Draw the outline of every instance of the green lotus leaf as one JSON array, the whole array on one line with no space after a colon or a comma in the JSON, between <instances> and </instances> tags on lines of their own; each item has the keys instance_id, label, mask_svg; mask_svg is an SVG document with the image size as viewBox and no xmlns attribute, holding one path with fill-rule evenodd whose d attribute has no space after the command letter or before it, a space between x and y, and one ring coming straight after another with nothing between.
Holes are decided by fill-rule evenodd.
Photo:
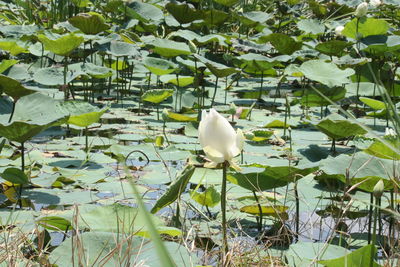
<instances>
[{"instance_id":1,"label":"green lotus leaf","mask_svg":"<svg viewBox=\"0 0 400 267\"><path fill-rule=\"evenodd\" d=\"M191 50L187 44L181 42L177 42L165 39L156 38L155 40L151 41L148 45L153 51L154 52L160 55L168 58L169 57L173 57L181 55L188 55L192 54Z\"/></svg>"},{"instance_id":2,"label":"green lotus leaf","mask_svg":"<svg viewBox=\"0 0 400 267\"><path fill-rule=\"evenodd\" d=\"M81 13L76 16L72 17L68 19L68 22L86 34L90 34L94 35L109 29L110 27L107 23L106 25L104 18L100 14L93 12L89 12L91 13Z\"/></svg>"},{"instance_id":3,"label":"green lotus leaf","mask_svg":"<svg viewBox=\"0 0 400 267\"><path fill-rule=\"evenodd\" d=\"M8 60L5 59L0 62L0 74L7 70L8 69L12 66L19 62L19 60L12 59Z\"/></svg>"},{"instance_id":4,"label":"green lotus leaf","mask_svg":"<svg viewBox=\"0 0 400 267\"><path fill-rule=\"evenodd\" d=\"M251 11L249 12L245 12L239 15L239 19L244 25L249 26L254 26L259 23L265 23L268 19L272 18L272 15L261 11Z\"/></svg>"},{"instance_id":5,"label":"green lotus leaf","mask_svg":"<svg viewBox=\"0 0 400 267\"><path fill-rule=\"evenodd\" d=\"M64 85L64 68L62 67L49 67L47 68L42 68L35 72L33 76L34 81L41 84L53 86L54 85ZM76 78L80 76L86 74L81 70L72 69L69 71L67 71L66 76L66 82L67 84L72 81Z\"/></svg>"},{"instance_id":6,"label":"green lotus leaf","mask_svg":"<svg viewBox=\"0 0 400 267\"><path fill-rule=\"evenodd\" d=\"M375 110L379 110L386 109L386 104L382 101L377 100L372 98L364 97L360 97L359 100L368 106Z\"/></svg>"},{"instance_id":7,"label":"green lotus leaf","mask_svg":"<svg viewBox=\"0 0 400 267\"><path fill-rule=\"evenodd\" d=\"M180 76L172 75L164 75L160 77L160 80L164 83L168 83L181 87L185 87L193 83L194 81L194 77L192 76L184 76L178 75Z\"/></svg>"},{"instance_id":8,"label":"green lotus leaf","mask_svg":"<svg viewBox=\"0 0 400 267\"><path fill-rule=\"evenodd\" d=\"M238 3L240 1L238 0L213 0L217 3L227 7L230 7Z\"/></svg>"},{"instance_id":9,"label":"green lotus leaf","mask_svg":"<svg viewBox=\"0 0 400 267\"><path fill-rule=\"evenodd\" d=\"M320 20L312 19L303 19L297 22L297 24L298 28L304 32L306 33L315 34L320 34L324 32L325 28L324 24L319 21Z\"/></svg>"},{"instance_id":10,"label":"green lotus leaf","mask_svg":"<svg viewBox=\"0 0 400 267\"><path fill-rule=\"evenodd\" d=\"M269 216L277 218L284 220L287 220L288 216L287 211L289 207L285 206L277 206L279 205L273 206L269 206L261 205L261 212L263 216ZM259 215L260 213L260 209L258 205L247 205L240 208L240 211L243 212L253 215Z\"/></svg>"},{"instance_id":11,"label":"green lotus leaf","mask_svg":"<svg viewBox=\"0 0 400 267\"><path fill-rule=\"evenodd\" d=\"M68 122L67 123L75 125L81 127L87 127L94 123L99 122L100 118L109 108L100 109L86 102L72 101L68 101L66 102L59 102L58 107L62 113L69 116Z\"/></svg>"},{"instance_id":12,"label":"green lotus leaf","mask_svg":"<svg viewBox=\"0 0 400 267\"><path fill-rule=\"evenodd\" d=\"M42 217L37 220L36 221L37 224L49 230L54 231L62 231L64 232L70 230L74 230L70 221L64 218L56 216L45 216L47 217Z\"/></svg>"},{"instance_id":13,"label":"green lotus leaf","mask_svg":"<svg viewBox=\"0 0 400 267\"><path fill-rule=\"evenodd\" d=\"M143 101L151 102L152 103L157 104L165 100L171 96L173 95L174 90L170 89L154 89L150 90L147 90L141 97Z\"/></svg>"},{"instance_id":14,"label":"green lotus leaf","mask_svg":"<svg viewBox=\"0 0 400 267\"><path fill-rule=\"evenodd\" d=\"M286 54L290 55L296 51L301 49L303 43L295 41L296 40L291 37L285 34L279 33L272 33L272 34L265 36L263 36L259 38L259 42L270 42L274 47L276 49L282 54Z\"/></svg>"},{"instance_id":15,"label":"green lotus leaf","mask_svg":"<svg viewBox=\"0 0 400 267\"><path fill-rule=\"evenodd\" d=\"M159 266L169 266L159 257L157 245L152 242L148 239L136 236L126 236L126 232L120 233L114 232L85 232L80 235L81 241L85 245L82 252L86 255L88 265L93 266L100 264L105 267L113 266L115 262L122 266L136 265ZM72 261L79 262L79 257L76 252L74 254L74 243L68 239L52 251L49 257L49 261L53 264L57 264L57 266L70 266ZM180 267L195 265L198 261L196 256L191 254L185 247L174 242L169 242L163 241L163 244L170 255L173 255L174 265ZM115 218L116 214L113 216L105 219L110 220L114 217L114 223L116 222ZM121 259L121 254L127 255ZM115 253L118 249L119 253Z\"/></svg>"},{"instance_id":16,"label":"green lotus leaf","mask_svg":"<svg viewBox=\"0 0 400 267\"><path fill-rule=\"evenodd\" d=\"M16 56L22 53L26 53L29 51L25 48L20 46L17 41L5 40L0 40L0 49L10 52L11 55Z\"/></svg>"},{"instance_id":17,"label":"green lotus leaf","mask_svg":"<svg viewBox=\"0 0 400 267\"><path fill-rule=\"evenodd\" d=\"M138 1L133 1L126 5L128 6L121 9L128 14L127 15L144 23L157 22L162 20L164 15L163 14L162 10L154 5L151 4Z\"/></svg>"},{"instance_id":18,"label":"green lotus leaf","mask_svg":"<svg viewBox=\"0 0 400 267\"><path fill-rule=\"evenodd\" d=\"M230 16L230 14L226 12L221 11L216 9L212 9L208 10L203 10L202 13L202 18L207 26L219 26L226 22Z\"/></svg>"},{"instance_id":19,"label":"green lotus leaf","mask_svg":"<svg viewBox=\"0 0 400 267\"><path fill-rule=\"evenodd\" d=\"M130 43L113 40L109 44L109 46L105 53L112 55L116 57L123 57L127 56L130 57L134 57L139 55L138 47L135 45Z\"/></svg>"},{"instance_id":20,"label":"green lotus leaf","mask_svg":"<svg viewBox=\"0 0 400 267\"><path fill-rule=\"evenodd\" d=\"M36 92L36 91L29 89L25 87L18 81L14 79L7 76L3 75L0 74L0 92L3 92L13 98L16 99Z\"/></svg>"},{"instance_id":21,"label":"green lotus leaf","mask_svg":"<svg viewBox=\"0 0 400 267\"><path fill-rule=\"evenodd\" d=\"M177 70L177 65L170 61L158 58L150 57L146 57L144 61L144 66L152 73L158 76L159 76L171 73Z\"/></svg>"},{"instance_id":22,"label":"green lotus leaf","mask_svg":"<svg viewBox=\"0 0 400 267\"><path fill-rule=\"evenodd\" d=\"M374 35L385 35L387 32L390 26L386 20L367 17L363 16L365 17L359 18L355 18L348 22L342 32L342 36L343 35L350 38L357 39L357 35L359 38L363 38Z\"/></svg>"},{"instance_id":23,"label":"green lotus leaf","mask_svg":"<svg viewBox=\"0 0 400 267\"><path fill-rule=\"evenodd\" d=\"M346 48L352 46L352 43L344 41L338 40L333 40L325 42L318 44L315 48L316 50L327 55L332 56L339 56L344 54Z\"/></svg>"},{"instance_id":24,"label":"green lotus leaf","mask_svg":"<svg viewBox=\"0 0 400 267\"><path fill-rule=\"evenodd\" d=\"M397 150L394 150L388 146L380 140L376 140L367 148L363 151L369 154L380 158L396 160L396 161L400 160L400 140L395 137L387 136L383 138L385 139L385 141L389 143L393 148L397 148Z\"/></svg>"},{"instance_id":25,"label":"green lotus leaf","mask_svg":"<svg viewBox=\"0 0 400 267\"><path fill-rule=\"evenodd\" d=\"M102 79L110 77L113 75L113 70L110 68L96 65L92 63L84 62L86 63L77 63L69 65L68 68L70 70L84 73L94 78L98 79Z\"/></svg>"},{"instance_id":26,"label":"green lotus leaf","mask_svg":"<svg viewBox=\"0 0 400 267\"><path fill-rule=\"evenodd\" d=\"M346 90L342 87L335 87L331 88L323 87L317 87L319 88L304 90L306 91L300 91L296 92L295 96L302 95L301 99L300 100L301 105L307 106L310 107L319 107L329 105L333 102L336 102L341 100L345 98L346 94ZM314 91L317 90L318 92ZM322 94L323 96L320 95Z\"/></svg>"},{"instance_id":27,"label":"green lotus leaf","mask_svg":"<svg viewBox=\"0 0 400 267\"><path fill-rule=\"evenodd\" d=\"M202 12L196 9L191 7L187 4L180 4L179 2L175 3L169 2L165 7L170 14L180 23L182 24L186 24L202 18Z\"/></svg>"},{"instance_id":28,"label":"green lotus leaf","mask_svg":"<svg viewBox=\"0 0 400 267\"><path fill-rule=\"evenodd\" d=\"M376 257L377 251L377 247L373 244L369 245L365 246L351 252L343 256L334 259L324 260L319 260L318 263L323 265L326 267L347 266L348 267L368 266L375 267L380 267L383 265L378 264L374 259L371 266L371 260Z\"/></svg>"},{"instance_id":29,"label":"green lotus leaf","mask_svg":"<svg viewBox=\"0 0 400 267\"><path fill-rule=\"evenodd\" d=\"M394 184L390 179L390 171L393 171L393 161L389 159L376 158L363 152L358 152L353 155L342 154L336 157L330 157L320 162L320 170L323 172L315 178L318 180L326 180L332 179L337 180L346 185L346 175L348 174L350 178L349 181L351 185L357 185L357 188L368 192L372 192L376 184L379 180L382 180L384 184L385 190L393 189Z\"/></svg>"},{"instance_id":30,"label":"green lotus leaf","mask_svg":"<svg viewBox=\"0 0 400 267\"><path fill-rule=\"evenodd\" d=\"M331 119L330 117L326 117L328 118L322 120L317 124L315 126L316 128L325 134L332 139L338 140L337 139L345 138L357 135L363 135L367 133L367 131L362 128L362 127L355 123L353 123L343 118L344 119Z\"/></svg>"},{"instance_id":31,"label":"green lotus leaf","mask_svg":"<svg viewBox=\"0 0 400 267\"><path fill-rule=\"evenodd\" d=\"M348 68L344 70L339 69L336 64L332 63L333 62L328 63L323 60L310 60L303 63L299 68L299 69L308 79L316 81L328 86L328 87L339 86L350 82L349 77L356 72L352 69Z\"/></svg>"},{"instance_id":32,"label":"green lotus leaf","mask_svg":"<svg viewBox=\"0 0 400 267\"><path fill-rule=\"evenodd\" d=\"M0 173L0 177L7 181L12 183L13 184L23 185L28 184L30 182L27 176L21 169L17 168L6 168L3 173Z\"/></svg>"},{"instance_id":33,"label":"green lotus leaf","mask_svg":"<svg viewBox=\"0 0 400 267\"><path fill-rule=\"evenodd\" d=\"M186 188L187 185L195 170L195 167L191 165L187 165L183 171L179 174L175 181L171 183L171 184L166 191L157 201L151 210L153 214L157 212L164 207L168 205L173 203L182 194Z\"/></svg>"},{"instance_id":34,"label":"green lotus leaf","mask_svg":"<svg viewBox=\"0 0 400 267\"><path fill-rule=\"evenodd\" d=\"M245 167L243 172L232 172L228 173L227 178L229 181L251 191L261 191L273 189L279 187L284 186L301 178L315 171L317 168L309 168L301 169L293 167L285 166L261 166L265 169L260 172L247 172Z\"/></svg>"},{"instance_id":35,"label":"green lotus leaf","mask_svg":"<svg viewBox=\"0 0 400 267\"><path fill-rule=\"evenodd\" d=\"M43 121L41 122L32 122L14 121L8 124L6 123L0 123L0 135L6 138L11 141L20 142L18 143L23 143L30 139L36 135L50 127L60 125L66 122L68 118L62 118L57 120L48 122Z\"/></svg>"},{"instance_id":36,"label":"green lotus leaf","mask_svg":"<svg viewBox=\"0 0 400 267\"><path fill-rule=\"evenodd\" d=\"M64 35L54 40L49 38L45 35L43 34L39 34L38 37L39 41L43 43L45 49L54 53L55 54L62 56L68 56L72 51L80 46L84 40L84 38L80 36L77 36L71 33L71 34Z\"/></svg>"},{"instance_id":37,"label":"green lotus leaf","mask_svg":"<svg viewBox=\"0 0 400 267\"><path fill-rule=\"evenodd\" d=\"M190 197L198 203L203 206L211 207L211 208L215 206L221 201L221 197L220 193L215 190L214 186L210 186L203 192L190 191Z\"/></svg>"}]
</instances>

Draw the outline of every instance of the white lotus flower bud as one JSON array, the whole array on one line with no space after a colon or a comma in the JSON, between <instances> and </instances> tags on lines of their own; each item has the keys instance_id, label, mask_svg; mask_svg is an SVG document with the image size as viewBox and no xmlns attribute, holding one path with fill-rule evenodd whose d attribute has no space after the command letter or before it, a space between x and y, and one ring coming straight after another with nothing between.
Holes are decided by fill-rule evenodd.
<instances>
[{"instance_id":1,"label":"white lotus flower bud","mask_svg":"<svg viewBox=\"0 0 400 267\"><path fill-rule=\"evenodd\" d=\"M385 132L385 136L395 136L397 135L394 129L390 128L391 127L386 127Z\"/></svg>"},{"instance_id":2,"label":"white lotus flower bud","mask_svg":"<svg viewBox=\"0 0 400 267\"><path fill-rule=\"evenodd\" d=\"M382 179L380 179L376 184L373 189L373 193L376 199L377 198L381 198L382 195L384 191L384 184Z\"/></svg>"},{"instance_id":3,"label":"white lotus flower bud","mask_svg":"<svg viewBox=\"0 0 400 267\"><path fill-rule=\"evenodd\" d=\"M342 31L344 30L344 26L340 25L341 26L338 26L335 28L335 32L336 36L342 36Z\"/></svg>"},{"instance_id":4,"label":"white lotus flower bud","mask_svg":"<svg viewBox=\"0 0 400 267\"><path fill-rule=\"evenodd\" d=\"M244 136L241 130L239 128L236 132L226 118L219 114L215 109L211 108L208 114L204 109L202 112L202 117L198 129L199 137L199 141L206 155L207 159L211 160L211 163L207 163L204 167L216 167L218 163L222 163L228 161L232 167L237 168L239 167L234 163L233 158L240 154L243 148L244 142Z\"/></svg>"},{"instance_id":5,"label":"white lotus flower bud","mask_svg":"<svg viewBox=\"0 0 400 267\"><path fill-rule=\"evenodd\" d=\"M368 3L366 2L362 2L364 3L359 4L356 9L355 14L355 16L360 18L361 17L365 16L367 14L368 8Z\"/></svg>"},{"instance_id":6,"label":"white lotus flower bud","mask_svg":"<svg viewBox=\"0 0 400 267\"><path fill-rule=\"evenodd\" d=\"M383 3L379 0L370 0L370 5L375 8L382 4Z\"/></svg>"}]
</instances>

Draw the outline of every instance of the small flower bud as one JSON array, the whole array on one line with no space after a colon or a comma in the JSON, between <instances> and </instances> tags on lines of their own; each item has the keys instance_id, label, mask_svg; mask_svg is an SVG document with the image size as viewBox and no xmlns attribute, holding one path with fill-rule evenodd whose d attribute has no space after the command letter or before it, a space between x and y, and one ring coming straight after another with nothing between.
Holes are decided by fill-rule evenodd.
<instances>
[{"instance_id":1,"label":"small flower bud","mask_svg":"<svg viewBox=\"0 0 400 267\"><path fill-rule=\"evenodd\" d=\"M384 184L382 179L380 179L376 184L374 187L373 191L374 197L378 199L381 198L382 195L384 191Z\"/></svg>"},{"instance_id":2,"label":"small flower bud","mask_svg":"<svg viewBox=\"0 0 400 267\"><path fill-rule=\"evenodd\" d=\"M385 136L396 136L396 131L395 133L394 129L387 127L386 126L385 132Z\"/></svg>"},{"instance_id":3,"label":"small flower bud","mask_svg":"<svg viewBox=\"0 0 400 267\"><path fill-rule=\"evenodd\" d=\"M237 110L237 106L232 102L230 105L230 107L228 111L229 114L234 115L235 115Z\"/></svg>"},{"instance_id":4,"label":"small flower bud","mask_svg":"<svg viewBox=\"0 0 400 267\"><path fill-rule=\"evenodd\" d=\"M335 28L335 32L336 36L342 36L342 31L344 30L344 26L340 25L341 26L338 26Z\"/></svg>"},{"instance_id":5,"label":"small flower bud","mask_svg":"<svg viewBox=\"0 0 400 267\"><path fill-rule=\"evenodd\" d=\"M370 0L370 5L375 8L376 8L383 3L379 0Z\"/></svg>"},{"instance_id":6,"label":"small flower bud","mask_svg":"<svg viewBox=\"0 0 400 267\"><path fill-rule=\"evenodd\" d=\"M359 4L356 9L355 14L355 16L359 18L365 16L367 14L368 10L368 3L364 2L360 4Z\"/></svg>"}]
</instances>

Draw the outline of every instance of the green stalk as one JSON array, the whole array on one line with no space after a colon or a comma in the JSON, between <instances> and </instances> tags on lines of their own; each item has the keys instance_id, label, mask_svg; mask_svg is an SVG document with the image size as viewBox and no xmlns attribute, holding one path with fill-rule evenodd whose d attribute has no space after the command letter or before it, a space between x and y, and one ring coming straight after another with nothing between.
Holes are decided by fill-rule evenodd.
<instances>
[{"instance_id":1,"label":"green stalk","mask_svg":"<svg viewBox=\"0 0 400 267\"><path fill-rule=\"evenodd\" d=\"M229 166L229 162L225 161L223 164L223 175L221 193L221 202L222 222L222 229L223 241L223 245L222 254L223 252L222 259L222 266L226 266L224 264L224 258L228 251L227 232L226 211L226 193L227 173L227 167Z\"/></svg>"},{"instance_id":2,"label":"green stalk","mask_svg":"<svg viewBox=\"0 0 400 267\"><path fill-rule=\"evenodd\" d=\"M68 91L66 82L67 78L66 79L67 73L67 57L64 57L64 66L63 73L64 89L64 99L67 100L68 98Z\"/></svg>"},{"instance_id":3,"label":"green stalk","mask_svg":"<svg viewBox=\"0 0 400 267\"><path fill-rule=\"evenodd\" d=\"M218 77L216 77L215 87L213 96L212 98L210 107L214 107L213 106L215 99L217 91L218 83Z\"/></svg>"},{"instance_id":4,"label":"green stalk","mask_svg":"<svg viewBox=\"0 0 400 267\"><path fill-rule=\"evenodd\" d=\"M373 193L370 193L370 207L368 216L369 220L368 227L368 244L372 243L371 242L371 233L372 223L373 207Z\"/></svg>"},{"instance_id":5,"label":"green stalk","mask_svg":"<svg viewBox=\"0 0 400 267\"><path fill-rule=\"evenodd\" d=\"M299 233L299 212L300 214L299 205L300 204L299 201L298 187L297 179L294 184L294 191L295 195L296 209L295 226L295 231L296 241L298 241Z\"/></svg>"},{"instance_id":6,"label":"green stalk","mask_svg":"<svg viewBox=\"0 0 400 267\"><path fill-rule=\"evenodd\" d=\"M259 92L259 96L258 99L261 99L262 97L263 82L263 70L261 73L261 83Z\"/></svg>"},{"instance_id":7,"label":"green stalk","mask_svg":"<svg viewBox=\"0 0 400 267\"><path fill-rule=\"evenodd\" d=\"M24 147L24 142L22 142L21 145L21 169L24 173L25 166L25 162Z\"/></svg>"},{"instance_id":8,"label":"green stalk","mask_svg":"<svg viewBox=\"0 0 400 267\"><path fill-rule=\"evenodd\" d=\"M252 191L253 194L257 203L257 204L259 211L259 219L257 220L258 226L258 230L261 234L262 228L262 208L258 198L255 191Z\"/></svg>"},{"instance_id":9,"label":"green stalk","mask_svg":"<svg viewBox=\"0 0 400 267\"><path fill-rule=\"evenodd\" d=\"M375 197L375 201L374 218L373 230L372 239L371 253L370 262L370 267L373 267L374 265L374 258L375 258L373 254L374 254L374 249L376 245L376 237L377 219L379 210L379 206L380 198Z\"/></svg>"}]
</instances>

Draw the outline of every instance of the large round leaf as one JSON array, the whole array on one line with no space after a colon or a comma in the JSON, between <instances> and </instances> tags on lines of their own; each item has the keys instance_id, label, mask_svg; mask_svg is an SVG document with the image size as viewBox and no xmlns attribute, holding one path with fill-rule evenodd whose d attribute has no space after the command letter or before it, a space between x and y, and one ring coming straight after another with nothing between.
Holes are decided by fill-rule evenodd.
<instances>
[{"instance_id":1,"label":"large round leaf","mask_svg":"<svg viewBox=\"0 0 400 267\"><path fill-rule=\"evenodd\" d=\"M123 266L137 266L141 265L152 266L164 266L164 263L159 257L154 243L149 240L136 236L126 236L126 233L116 232L87 232L80 235L80 242L83 244L81 256L85 255L85 263L89 266L102 266L106 267ZM79 253L71 240L67 239L51 253L49 258L50 262L59 266L71 266L71 261L79 262ZM173 242L162 242L172 257L176 266L181 267L191 266L198 261L196 256L189 253L185 247ZM127 221L126 224L132 223Z\"/></svg>"},{"instance_id":2,"label":"large round leaf","mask_svg":"<svg viewBox=\"0 0 400 267\"><path fill-rule=\"evenodd\" d=\"M155 53L156 53L162 56L167 57L173 57L181 55L189 55L192 53L190 50L189 46L186 44L181 42L177 42L165 39L160 39L158 38L147 44Z\"/></svg>"},{"instance_id":3,"label":"large round leaf","mask_svg":"<svg viewBox=\"0 0 400 267\"><path fill-rule=\"evenodd\" d=\"M360 135L367 133L367 131L362 128L362 127L355 123L353 123L343 118L344 119L337 119L333 117L326 117L328 118L322 120L317 124L315 125L318 130L319 130L325 134L329 137L333 139L337 139L346 138L351 136Z\"/></svg>"},{"instance_id":4,"label":"large round leaf","mask_svg":"<svg viewBox=\"0 0 400 267\"><path fill-rule=\"evenodd\" d=\"M84 228L88 228L92 231L117 233L118 231L124 233L145 236L149 236L147 222L145 217L137 208L119 204L112 204L114 205L102 206L97 206L86 211L81 211L80 216L80 227ZM182 234L180 230L172 227L167 227L161 219L155 216L151 216L151 219L156 227L158 232L161 234L166 234L172 236L178 236Z\"/></svg>"},{"instance_id":5,"label":"large round leaf","mask_svg":"<svg viewBox=\"0 0 400 267\"><path fill-rule=\"evenodd\" d=\"M178 76L174 75L170 74L172 75L164 75L160 77L160 80L164 83L170 83L180 87L185 87L193 83L194 81L194 77L192 76Z\"/></svg>"},{"instance_id":6,"label":"large round leaf","mask_svg":"<svg viewBox=\"0 0 400 267\"><path fill-rule=\"evenodd\" d=\"M15 56L20 54L21 53L25 53L29 51L25 48L19 45L17 41L9 40L6 39L5 41L4 39L0 41L0 49L10 52L11 55Z\"/></svg>"},{"instance_id":7,"label":"large round leaf","mask_svg":"<svg viewBox=\"0 0 400 267\"><path fill-rule=\"evenodd\" d=\"M41 84L53 86L54 85L64 85L64 68L62 67L49 67L47 68L42 68L35 72L33 76L34 81ZM70 82L81 75L85 74L82 70L72 69L66 72L66 83Z\"/></svg>"},{"instance_id":8,"label":"large round leaf","mask_svg":"<svg viewBox=\"0 0 400 267\"><path fill-rule=\"evenodd\" d=\"M326 42L324 42L319 44L314 48L318 51L327 55L334 56L339 56L343 54L344 54L346 48L351 46L353 44L348 42L339 40L331 40Z\"/></svg>"},{"instance_id":9,"label":"large round leaf","mask_svg":"<svg viewBox=\"0 0 400 267\"><path fill-rule=\"evenodd\" d=\"M178 2L176 3L168 2L165 7L167 10L179 23L184 24L189 23L193 21L201 19L202 14L201 11L195 9L187 4L181 4Z\"/></svg>"},{"instance_id":10,"label":"large round leaf","mask_svg":"<svg viewBox=\"0 0 400 267\"><path fill-rule=\"evenodd\" d=\"M3 92L8 95L15 99L31 94L36 92L36 91L29 89L25 87L18 81L9 77L4 75L0 75L0 93Z\"/></svg>"},{"instance_id":11,"label":"large round leaf","mask_svg":"<svg viewBox=\"0 0 400 267\"><path fill-rule=\"evenodd\" d=\"M19 62L19 61L14 59L6 60L5 59L0 62L0 74L2 73L15 64Z\"/></svg>"},{"instance_id":12,"label":"large round leaf","mask_svg":"<svg viewBox=\"0 0 400 267\"><path fill-rule=\"evenodd\" d=\"M362 38L373 35L382 35L386 34L389 28L389 23L385 20L366 17L360 18L355 18L347 23L346 24L344 30L342 31L342 35L355 39L357 39L357 35Z\"/></svg>"},{"instance_id":13,"label":"large round leaf","mask_svg":"<svg viewBox=\"0 0 400 267\"><path fill-rule=\"evenodd\" d=\"M47 36L43 34L39 34L38 37L39 41L43 43L45 49L50 51L54 53L55 54L63 56L67 56L75 49L80 46L84 39L83 37L74 35L75 34L69 34L65 35L53 40L53 39L48 38Z\"/></svg>"},{"instance_id":14,"label":"large round leaf","mask_svg":"<svg viewBox=\"0 0 400 267\"><path fill-rule=\"evenodd\" d=\"M63 118L54 121L48 122L43 122L45 121L40 122L38 121L33 123L20 121L15 121L11 123L7 124L0 123L0 135L8 139L8 140L17 142L21 143L25 142L46 129L53 126L60 125L66 122L67 118Z\"/></svg>"},{"instance_id":15,"label":"large round leaf","mask_svg":"<svg viewBox=\"0 0 400 267\"><path fill-rule=\"evenodd\" d=\"M127 15L144 23L155 22L161 21L163 17L163 12L159 8L154 5L151 4L138 1L132 1L131 3L127 4L127 8L125 7L123 8L124 12L127 12Z\"/></svg>"},{"instance_id":16,"label":"large round leaf","mask_svg":"<svg viewBox=\"0 0 400 267\"><path fill-rule=\"evenodd\" d=\"M302 43L296 41L291 37L285 34L279 33L272 33L271 35L265 36L260 37L259 41L262 42L270 42L280 53L285 54L291 55L294 52L302 48Z\"/></svg>"},{"instance_id":17,"label":"large round leaf","mask_svg":"<svg viewBox=\"0 0 400 267\"><path fill-rule=\"evenodd\" d=\"M336 157L329 157L321 162L320 169L324 172L316 177L320 180L331 179L335 179L341 181L344 185L346 182L346 175L349 174L349 180L351 185L357 185L357 188L370 192L372 192L377 182L381 179L384 183L385 189L388 190L393 188L393 184L390 178L390 173L393 173L394 169L392 160L380 159L362 152L358 152L353 155L342 154Z\"/></svg>"},{"instance_id":18,"label":"large round leaf","mask_svg":"<svg viewBox=\"0 0 400 267\"><path fill-rule=\"evenodd\" d=\"M82 13L68 19L68 22L86 34L97 34L106 30L110 28L111 27L107 24L106 24L104 19L100 14L93 12L89 13Z\"/></svg>"},{"instance_id":19,"label":"large round leaf","mask_svg":"<svg viewBox=\"0 0 400 267\"><path fill-rule=\"evenodd\" d=\"M6 168L3 173L0 173L0 177L7 181L12 183L13 184L18 184L22 185L30 183L29 182L29 180L25 173L20 169L18 168Z\"/></svg>"},{"instance_id":20,"label":"large round leaf","mask_svg":"<svg viewBox=\"0 0 400 267\"><path fill-rule=\"evenodd\" d=\"M177 65L170 61L158 58L150 57L146 57L144 61L144 66L152 73L158 76L159 76L171 73L177 70Z\"/></svg>"},{"instance_id":21,"label":"large round leaf","mask_svg":"<svg viewBox=\"0 0 400 267\"><path fill-rule=\"evenodd\" d=\"M86 102L70 101L64 102L59 102L58 106L59 106L61 112L69 116L68 123L81 127L87 127L94 123L98 122L101 116L106 112L108 108L100 109Z\"/></svg>"},{"instance_id":22,"label":"large round leaf","mask_svg":"<svg viewBox=\"0 0 400 267\"><path fill-rule=\"evenodd\" d=\"M277 166L271 167L266 165L264 171L258 172L246 172L246 167L243 172L232 172L228 174L227 179L231 182L249 190L254 191L261 191L268 190L287 185L287 184L295 181L311 173L317 169L313 168L299 169L294 167L284 166Z\"/></svg>"},{"instance_id":23,"label":"large round leaf","mask_svg":"<svg viewBox=\"0 0 400 267\"><path fill-rule=\"evenodd\" d=\"M352 69L341 70L332 62L328 63L323 60L310 60L303 63L299 68L299 69L308 79L312 80L317 81L330 87L335 86L340 86L343 84L349 83L350 81L348 77L354 74L356 72Z\"/></svg>"},{"instance_id":24,"label":"large round leaf","mask_svg":"<svg viewBox=\"0 0 400 267\"><path fill-rule=\"evenodd\" d=\"M153 89L151 90L147 90L141 97L143 101L145 101L157 104L163 101L169 97L173 95L174 90L170 89Z\"/></svg>"}]
</instances>

